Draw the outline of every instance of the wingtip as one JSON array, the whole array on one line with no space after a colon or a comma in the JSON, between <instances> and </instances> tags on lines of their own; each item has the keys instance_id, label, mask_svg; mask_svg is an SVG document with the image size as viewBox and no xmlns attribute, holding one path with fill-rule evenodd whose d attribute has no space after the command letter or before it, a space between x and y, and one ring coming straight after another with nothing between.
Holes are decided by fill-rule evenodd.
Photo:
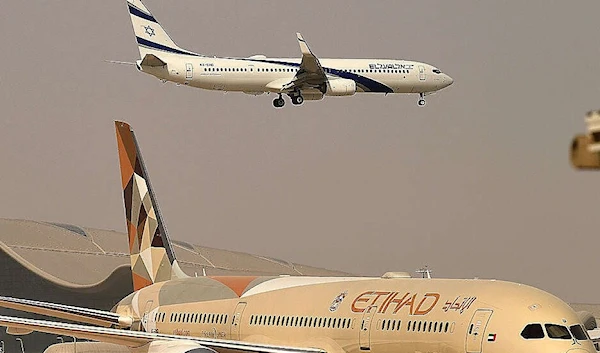
<instances>
[{"instance_id":1,"label":"wingtip","mask_svg":"<svg viewBox=\"0 0 600 353\"><path fill-rule=\"evenodd\" d=\"M304 41L303 37L301 33L297 32L296 35L297 33L297 39L301 41Z\"/></svg>"}]
</instances>

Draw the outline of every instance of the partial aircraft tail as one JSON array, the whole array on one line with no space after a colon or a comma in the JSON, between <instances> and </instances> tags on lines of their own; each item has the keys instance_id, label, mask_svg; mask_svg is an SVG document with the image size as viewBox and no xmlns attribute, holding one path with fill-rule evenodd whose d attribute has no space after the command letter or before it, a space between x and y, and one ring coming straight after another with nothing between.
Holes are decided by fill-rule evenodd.
<instances>
[{"instance_id":1,"label":"partial aircraft tail","mask_svg":"<svg viewBox=\"0 0 600 353\"><path fill-rule=\"evenodd\" d=\"M185 50L176 45L164 29L146 7L141 0L127 0L128 8L130 15L139 50L141 59L145 58L147 54L157 55L166 53L198 56L198 54Z\"/></svg>"},{"instance_id":2,"label":"partial aircraft tail","mask_svg":"<svg viewBox=\"0 0 600 353\"><path fill-rule=\"evenodd\" d=\"M125 207L126 221L128 233L133 284L136 291L151 284L177 278L187 277L178 265L170 240L160 213L158 205L133 131L127 123L117 121L115 123Z\"/></svg>"}]
</instances>

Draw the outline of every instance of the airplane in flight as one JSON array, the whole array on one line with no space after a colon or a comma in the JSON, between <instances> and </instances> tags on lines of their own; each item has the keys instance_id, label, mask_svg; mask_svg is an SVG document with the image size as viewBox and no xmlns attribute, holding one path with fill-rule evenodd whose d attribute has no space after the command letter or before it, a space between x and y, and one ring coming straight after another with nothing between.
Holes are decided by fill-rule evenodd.
<instances>
[{"instance_id":1,"label":"airplane in flight","mask_svg":"<svg viewBox=\"0 0 600 353\"><path fill-rule=\"evenodd\" d=\"M284 94L289 96L293 105L300 105L306 100L321 100L325 96L352 96L356 93L406 93L419 94L418 106L426 105L425 97L452 84L453 79L435 67L425 63L405 60L373 59L317 59L302 36L298 33L297 38L302 54L301 58L268 58L263 55L256 55L245 58L220 57L210 57L179 48L143 3L139 0L127 0L132 23L141 58L135 63L138 70L156 77L163 81L211 90L241 92L253 95L260 95L264 93L273 93L277 95L272 104L278 109L285 105Z\"/></svg>"},{"instance_id":2,"label":"airplane in flight","mask_svg":"<svg viewBox=\"0 0 600 353\"><path fill-rule=\"evenodd\" d=\"M0 326L6 326L8 333L21 334L36 331L96 341L76 348L79 353L108 351L107 344L117 344L109 350L118 353L410 353L420 352L443 353L500 353L511 352L544 353L550 352L591 353L596 352L578 315L562 300L544 291L522 284L493 280L482 280L411 278L396 272L390 272L380 277L222 276L188 277L180 268L162 218L134 132L126 122L115 122L134 290L108 311L0 296L0 307L14 309L79 322L68 323L0 315Z\"/></svg>"}]
</instances>

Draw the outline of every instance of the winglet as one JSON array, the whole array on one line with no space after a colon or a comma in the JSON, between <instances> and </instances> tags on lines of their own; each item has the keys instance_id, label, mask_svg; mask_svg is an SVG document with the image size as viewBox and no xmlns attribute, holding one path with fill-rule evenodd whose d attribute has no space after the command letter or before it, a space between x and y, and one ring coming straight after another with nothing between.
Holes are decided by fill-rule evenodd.
<instances>
[{"instance_id":1,"label":"winglet","mask_svg":"<svg viewBox=\"0 0 600 353\"><path fill-rule=\"evenodd\" d=\"M308 45L301 34L302 33L297 33L297 39L300 46L301 51L303 55L313 55L313 54Z\"/></svg>"}]
</instances>

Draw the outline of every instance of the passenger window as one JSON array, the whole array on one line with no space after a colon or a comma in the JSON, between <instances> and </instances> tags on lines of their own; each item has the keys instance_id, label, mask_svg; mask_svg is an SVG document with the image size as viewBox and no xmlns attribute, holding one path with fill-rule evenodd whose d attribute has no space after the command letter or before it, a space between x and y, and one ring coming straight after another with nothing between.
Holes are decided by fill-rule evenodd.
<instances>
[{"instance_id":1,"label":"passenger window","mask_svg":"<svg viewBox=\"0 0 600 353\"><path fill-rule=\"evenodd\" d=\"M545 337L544 333L541 325L539 324L529 324L521 331L521 336L526 339L540 339Z\"/></svg>"},{"instance_id":2,"label":"passenger window","mask_svg":"<svg viewBox=\"0 0 600 353\"><path fill-rule=\"evenodd\" d=\"M563 339L567 340L572 338L567 328L564 326L553 324L545 324L546 331L548 335L551 339Z\"/></svg>"},{"instance_id":3,"label":"passenger window","mask_svg":"<svg viewBox=\"0 0 600 353\"><path fill-rule=\"evenodd\" d=\"M574 326L570 326L570 330L574 338L575 338L578 340L586 340L589 338L588 337L584 329L579 325L572 325Z\"/></svg>"}]
</instances>

